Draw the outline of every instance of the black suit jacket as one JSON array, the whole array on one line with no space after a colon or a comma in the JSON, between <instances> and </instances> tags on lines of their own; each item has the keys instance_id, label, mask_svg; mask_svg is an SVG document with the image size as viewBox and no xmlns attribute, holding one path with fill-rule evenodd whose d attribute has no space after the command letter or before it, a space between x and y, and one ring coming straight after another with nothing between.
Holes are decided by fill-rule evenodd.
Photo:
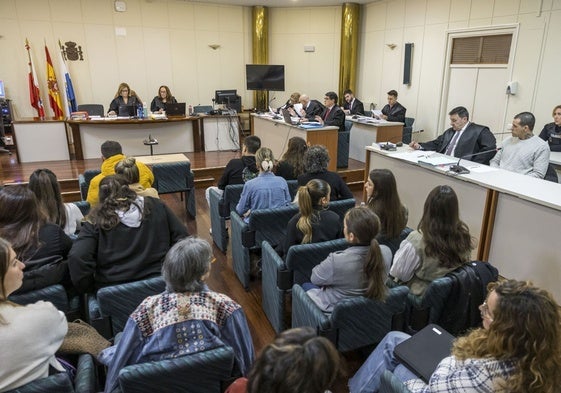
<instances>
[{"instance_id":1,"label":"black suit jacket","mask_svg":"<svg viewBox=\"0 0 561 393\"><path fill-rule=\"evenodd\" d=\"M453 155L458 158L463 157L468 160L488 165L490 161L496 153L496 141L495 137L491 132L488 127L480 125L474 123L470 123L458 141ZM455 132L451 127L435 140L419 144L425 150L433 150L444 154L446 149L453 137ZM472 157L468 156L477 153L489 150L489 154L483 154Z\"/></svg>"},{"instance_id":2,"label":"black suit jacket","mask_svg":"<svg viewBox=\"0 0 561 393\"><path fill-rule=\"evenodd\" d=\"M342 109L338 105L334 105L329 113L327 117L325 117L329 108L326 108L321 115L322 119L324 119L324 125L329 126L335 126L339 127L339 131L345 131L345 114Z\"/></svg>"},{"instance_id":3,"label":"black suit jacket","mask_svg":"<svg viewBox=\"0 0 561 393\"><path fill-rule=\"evenodd\" d=\"M362 102L355 98L352 102L352 106L347 102L344 103L343 109L345 110L349 110L351 115L352 114L357 114L364 115L364 106Z\"/></svg>"},{"instance_id":4,"label":"black suit jacket","mask_svg":"<svg viewBox=\"0 0 561 393\"><path fill-rule=\"evenodd\" d=\"M406 108L402 106L399 102L397 102L393 105L394 106L390 108L389 104L387 104L383 107L382 112L386 117L387 115L387 121L401 122L404 123L405 121L406 112Z\"/></svg>"},{"instance_id":5,"label":"black suit jacket","mask_svg":"<svg viewBox=\"0 0 561 393\"><path fill-rule=\"evenodd\" d=\"M309 104L305 110L306 114L306 118L310 120L315 120L315 115L320 115L324 112L323 111L325 108L319 101L315 100L310 100Z\"/></svg>"}]
</instances>

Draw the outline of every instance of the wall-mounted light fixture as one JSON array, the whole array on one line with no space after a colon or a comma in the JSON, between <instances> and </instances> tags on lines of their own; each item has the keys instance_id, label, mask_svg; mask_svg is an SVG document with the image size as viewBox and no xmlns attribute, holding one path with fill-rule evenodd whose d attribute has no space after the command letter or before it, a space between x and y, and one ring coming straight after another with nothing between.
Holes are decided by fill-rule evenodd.
<instances>
[{"instance_id":1,"label":"wall-mounted light fixture","mask_svg":"<svg viewBox=\"0 0 561 393\"><path fill-rule=\"evenodd\" d=\"M114 4L114 8L116 12L126 12L127 7L125 1L115 1Z\"/></svg>"},{"instance_id":2,"label":"wall-mounted light fixture","mask_svg":"<svg viewBox=\"0 0 561 393\"><path fill-rule=\"evenodd\" d=\"M216 50L222 46L218 44L210 44L208 45L211 49Z\"/></svg>"},{"instance_id":3,"label":"wall-mounted light fixture","mask_svg":"<svg viewBox=\"0 0 561 393\"><path fill-rule=\"evenodd\" d=\"M397 45L392 43L390 44L386 44L386 46L392 50L396 48L397 46Z\"/></svg>"}]
</instances>

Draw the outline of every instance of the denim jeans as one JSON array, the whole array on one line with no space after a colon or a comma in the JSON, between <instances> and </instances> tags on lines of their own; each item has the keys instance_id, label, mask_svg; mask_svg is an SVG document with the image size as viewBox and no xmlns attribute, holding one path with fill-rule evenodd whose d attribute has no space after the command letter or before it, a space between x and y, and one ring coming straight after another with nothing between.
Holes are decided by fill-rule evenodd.
<instances>
[{"instance_id":1,"label":"denim jeans","mask_svg":"<svg viewBox=\"0 0 561 393\"><path fill-rule=\"evenodd\" d=\"M418 378L415 374L399 363L397 359L394 355L394 348L400 343L410 337L408 334L396 331L388 333L371 354L366 361L357 372L349 381L349 388L351 393L361 393L378 392L379 389L381 376L384 370L392 371L396 377L402 381Z\"/></svg>"}]
</instances>

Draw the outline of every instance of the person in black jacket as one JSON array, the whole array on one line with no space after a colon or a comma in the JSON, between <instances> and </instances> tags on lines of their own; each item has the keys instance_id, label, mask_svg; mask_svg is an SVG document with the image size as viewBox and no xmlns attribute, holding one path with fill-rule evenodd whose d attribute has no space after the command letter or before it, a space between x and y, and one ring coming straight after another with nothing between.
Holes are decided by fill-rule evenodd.
<instances>
[{"instance_id":1,"label":"person in black jacket","mask_svg":"<svg viewBox=\"0 0 561 393\"><path fill-rule=\"evenodd\" d=\"M330 196L331 201L354 198L353 194L338 173L326 170L330 159L328 151L326 147L321 145L314 145L309 147L304 156L305 164L305 173L299 176L297 180L299 186L304 186L312 179L320 179L325 181L329 184L331 189Z\"/></svg>"},{"instance_id":2,"label":"person in black jacket","mask_svg":"<svg viewBox=\"0 0 561 393\"><path fill-rule=\"evenodd\" d=\"M365 112L363 103L354 96L352 90L348 89L343 92L345 102L343 106L343 109L346 115L364 115Z\"/></svg>"},{"instance_id":3,"label":"person in black jacket","mask_svg":"<svg viewBox=\"0 0 561 393\"><path fill-rule=\"evenodd\" d=\"M110 175L102 180L99 188L100 202L90 213L70 251L68 264L72 281L79 293L93 292L101 287L139 280L160 275L162 263L169 249L178 241L189 235L185 226L161 200L149 197L141 197L128 187L127 180L117 175Z\"/></svg>"},{"instance_id":4,"label":"person in black jacket","mask_svg":"<svg viewBox=\"0 0 561 393\"><path fill-rule=\"evenodd\" d=\"M321 115L316 115L315 120L323 125L328 126L334 126L338 127L340 132L345 131L345 114L341 108L337 105L338 97L335 92L330 91L325 94L324 100L325 108Z\"/></svg>"},{"instance_id":5,"label":"person in black jacket","mask_svg":"<svg viewBox=\"0 0 561 393\"><path fill-rule=\"evenodd\" d=\"M221 177L216 186L209 187L205 190L205 194L207 202L210 208L210 190L213 189L219 193L222 194L227 185L236 184L244 184L245 182L254 178L260 173L256 165L255 154L261 146L261 141L259 137L252 135L245 138L243 142L242 153L241 158L235 158L230 160L226 166Z\"/></svg>"},{"instance_id":6,"label":"person in black jacket","mask_svg":"<svg viewBox=\"0 0 561 393\"><path fill-rule=\"evenodd\" d=\"M408 145L414 149L419 149L433 151L453 156L488 165L490 161L496 154L496 139L487 126L479 125L469 121L469 113L466 108L461 106L452 109L449 113L451 127L436 139L432 141L420 143L413 141Z\"/></svg>"},{"instance_id":7,"label":"person in black jacket","mask_svg":"<svg viewBox=\"0 0 561 393\"><path fill-rule=\"evenodd\" d=\"M406 108L401 105L397 100L398 94L396 90L391 90L387 92L387 98L388 104L383 107L382 111L382 115L375 117L389 121L396 122L400 122L404 123L406 114Z\"/></svg>"},{"instance_id":8,"label":"person in black jacket","mask_svg":"<svg viewBox=\"0 0 561 393\"><path fill-rule=\"evenodd\" d=\"M561 105L557 105L553 110L552 114L554 122L546 124L540 133L539 137L548 143L551 151L561 151Z\"/></svg>"},{"instance_id":9,"label":"person in black jacket","mask_svg":"<svg viewBox=\"0 0 561 393\"><path fill-rule=\"evenodd\" d=\"M324 107L319 101L315 100L310 100L310 97L306 94L302 94L299 100L302 105L302 109L299 116L310 120L314 120L317 115L321 115L323 111Z\"/></svg>"}]
</instances>

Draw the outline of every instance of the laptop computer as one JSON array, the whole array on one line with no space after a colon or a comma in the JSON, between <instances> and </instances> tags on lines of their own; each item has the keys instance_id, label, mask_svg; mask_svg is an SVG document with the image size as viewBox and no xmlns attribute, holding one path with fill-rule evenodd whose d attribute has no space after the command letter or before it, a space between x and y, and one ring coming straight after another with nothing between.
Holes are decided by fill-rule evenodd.
<instances>
[{"instance_id":1,"label":"laptop computer","mask_svg":"<svg viewBox=\"0 0 561 393\"><path fill-rule=\"evenodd\" d=\"M169 117L185 117L186 111L186 103L167 103L166 106L166 115Z\"/></svg>"},{"instance_id":2,"label":"laptop computer","mask_svg":"<svg viewBox=\"0 0 561 393\"><path fill-rule=\"evenodd\" d=\"M118 116L121 117L134 117L137 115L136 110L137 110L136 106L128 105L120 105L118 109Z\"/></svg>"},{"instance_id":3,"label":"laptop computer","mask_svg":"<svg viewBox=\"0 0 561 393\"><path fill-rule=\"evenodd\" d=\"M410 338L397 345L394 349L394 354L404 365L427 383L441 360L450 355L453 342L455 337L437 325L433 324L429 324Z\"/></svg>"},{"instance_id":4,"label":"laptop computer","mask_svg":"<svg viewBox=\"0 0 561 393\"><path fill-rule=\"evenodd\" d=\"M282 113L285 123L293 125L297 125L299 124L299 120L292 120L290 113L288 110L289 109L284 109L283 108Z\"/></svg>"}]
</instances>

